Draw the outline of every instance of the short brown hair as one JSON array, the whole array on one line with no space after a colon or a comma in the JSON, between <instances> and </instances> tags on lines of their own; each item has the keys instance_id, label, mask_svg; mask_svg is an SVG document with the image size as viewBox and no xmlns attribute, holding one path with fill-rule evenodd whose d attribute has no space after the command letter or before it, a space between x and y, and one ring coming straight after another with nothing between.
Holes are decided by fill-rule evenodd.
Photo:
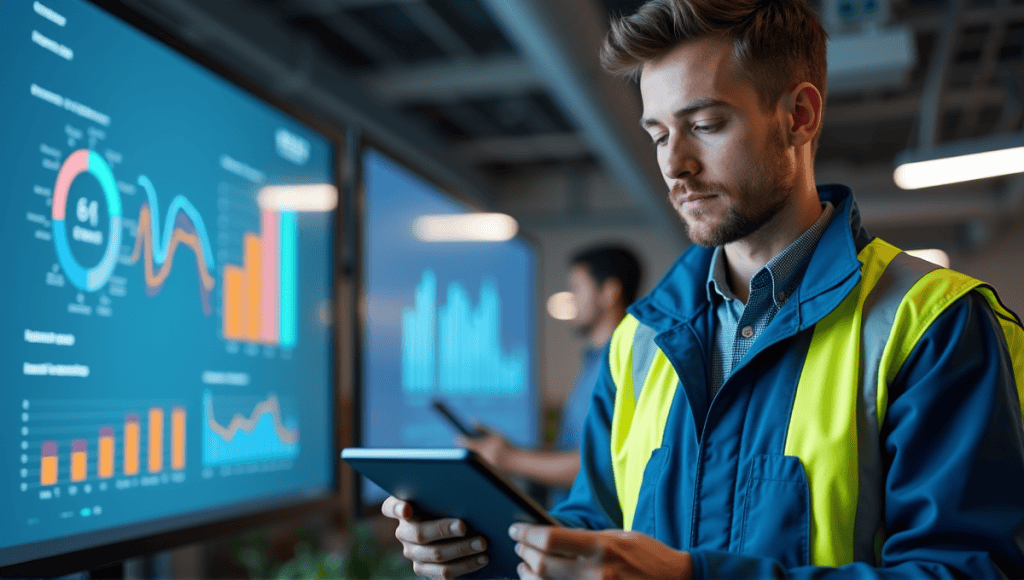
<instances>
[{"instance_id":1,"label":"short brown hair","mask_svg":"<svg viewBox=\"0 0 1024 580\"><path fill-rule=\"evenodd\" d=\"M613 19L601 51L602 65L611 73L636 79L646 63L658 60L683 42L717 36L733 41L733 58L740 71L754 87L764 111L771 111L794 83L806 81L814 85L822 95L822 110L826 93L826 33L817 15L801 0L650 0L633 15ZM816 152L821 124L813 140L812 152Z\"/></svg>"}]
</instances>

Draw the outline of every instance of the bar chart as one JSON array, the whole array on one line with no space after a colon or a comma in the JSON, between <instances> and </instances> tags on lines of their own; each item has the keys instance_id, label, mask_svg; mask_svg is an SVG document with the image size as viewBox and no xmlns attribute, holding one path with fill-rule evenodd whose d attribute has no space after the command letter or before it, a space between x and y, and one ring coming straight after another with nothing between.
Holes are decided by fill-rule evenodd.
<instances>
[{"instance_id":1,"label":"bar chart","mask_svg":"<svg viewBox=\"0 0 1024 580\"><path fill-rule=\"evenodd\" d=\"M243 237L242 265L225 264L223 268L223 320L222 333L226 340L279 346L288 349L295 348L297 333L297 285L298 281L297 224L295 212L262 209L260 215L260 233L246 232Z\"/></svg>"},{"instance_id":2,"label":"bar chart","mask_svg":"<svg viewBox=\"0 0 1024 580\"><path fill-rule=\"evenodd\" d=\"M84 401L77 404L60 401L32 401L32 412L23 414L22 447L24 451L38 450L38 469L23 468L22 475L26 485L31 474L39 486L48 487L69 483L82 483L143 475L182 472L186 469L186 443L187 409L181 405L151 405L142 412L96 408ZM29 464L28 453L23 456L23 463ZM168 412L172 419L168 422L164 419Z\"/></svg>"},{"instance_id":3,"label":"bar chart","mask_svg":"<svg viewBox=\"0 0 1024 580\"><path fill-rule=\"evenodd\" d=\"M416 287L412 306L402 311L402 386L406 393L482 394L513 395L522 392L527 384L527 357L524 345L517 345L510 349L503 348L501 329L501 300L497 284L492 278L482 278L479 287L477 305L475 309L469 292L461 281L453 280L447 284L444 304L438 306L438 278L432 270L426 269Z\"/></svg>"}]
</instances>

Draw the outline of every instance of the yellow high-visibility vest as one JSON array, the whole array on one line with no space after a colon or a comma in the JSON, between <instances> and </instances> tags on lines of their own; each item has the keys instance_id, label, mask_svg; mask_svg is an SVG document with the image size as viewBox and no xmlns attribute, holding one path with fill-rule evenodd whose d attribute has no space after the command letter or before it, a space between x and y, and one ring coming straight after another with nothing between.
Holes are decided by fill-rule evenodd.
<instances>
[{"instance_id":1,"label":"yellow high-visibility vest","mask_svg":"<svg viewBox=\"0 0 1024 580\"><path fill-rule=\"evenodd\" d=\"M1024 332L1017 317L1000 303L992 288L966 275L912 257L877 238L859 253L863 278L837 307L815 325L789 420L784 455L798 457L807 477L811 511L810 564L836 567L854 561L877 561L882 541L882 465L878 434L887 408L889 385L926 330L948 306L974 289L983 295L999 320L1012 360L1019 401L1024 401ZM680 377L654 341L655 333L630 314L615 331L610 345L609 364L616 391L611 430L611 455L615 485L626 531L632 528L644 472L653 451L662 446L662 438Z\"/></svg>"}]
</instances>

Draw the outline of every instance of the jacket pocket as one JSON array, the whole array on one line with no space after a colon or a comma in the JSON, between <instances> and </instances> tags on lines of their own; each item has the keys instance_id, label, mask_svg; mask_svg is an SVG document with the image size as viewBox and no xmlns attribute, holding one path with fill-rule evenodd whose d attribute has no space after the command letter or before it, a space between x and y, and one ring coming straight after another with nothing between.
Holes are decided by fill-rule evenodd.
<instances>
[{"instance_id":1,"label":"jacket pocket","mask_svg":"<svg viewBox=\"0 0 1024 580\"><path fill-rule=\"evenodd\" d=\"M774 455L757 455L752 462L746 490L739 549L741 553L777 559L786 568L807 565L809 561L810 515L809 491L805 471L799 458L794 456Z\"/></svg>"},{"instance_id":2,"label":"jacket pocket","mask_svg":"<svg viewBox=\"0 0 1024 580\"><path fill-rule=\"evenodd\" d=\"M659 484L672 446L662 446L653 451L645 467L633 520L633 530L655 538L657 528L656 526Z\"/></svg>"}]
</instances>

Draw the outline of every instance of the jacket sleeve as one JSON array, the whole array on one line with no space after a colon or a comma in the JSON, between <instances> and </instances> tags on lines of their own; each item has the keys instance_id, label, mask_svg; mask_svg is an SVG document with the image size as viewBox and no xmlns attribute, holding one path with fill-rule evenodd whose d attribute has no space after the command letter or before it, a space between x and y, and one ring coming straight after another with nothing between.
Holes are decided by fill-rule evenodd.
<instances>
[{"instance_id":1,"label":"jacket sleeve","mask_svg":"<svg viewBox=\"0 0 1024 580\"><path fill-rule=\"evenodd\" d=\"M1024 578L1024 433L1011 357L1022 357L1024 353L1010 353L999 324L984 298L973 291L950 306L924 334L890 386L888 407L881 428L880 441L885 473L884 507L885 535L879 567L859 562L836 568L809 566L785 570L774 560L717 552L694 551L694 578L892 579L915 578Z\"/></svg>"},{"instance_id":2,"label":"jacket sleeve","mask_svg":"<svg viewBox=\"0 0 1024 580\"><path fill-rule=\"evenodd\" d=\"M567 498L553 508L551 514L565 526L597 530L622 528L622 516L616 492L611 461L610 432L616 393L616 387L610 373L609 362L609 350L606 346L591 403L584 425L580 451L581 467Z\"/></svg>"}]
</instances>

